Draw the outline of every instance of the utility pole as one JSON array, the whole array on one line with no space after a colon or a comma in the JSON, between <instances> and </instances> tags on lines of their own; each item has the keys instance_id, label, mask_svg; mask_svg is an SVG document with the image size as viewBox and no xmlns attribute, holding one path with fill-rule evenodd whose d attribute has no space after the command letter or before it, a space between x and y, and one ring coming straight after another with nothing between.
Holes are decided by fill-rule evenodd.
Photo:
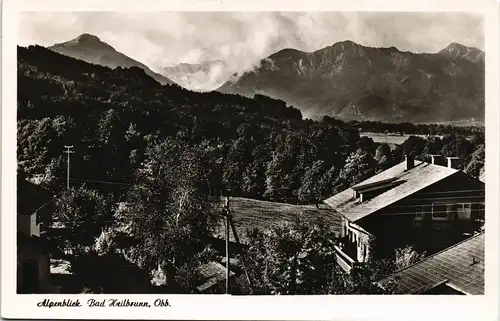
<instances>
[{"instance_id":1,"label":"utility pole","mask_svg":"<svg viewBox=\"0 0 500 321\"><path fill-rule=\"evenodd\" d=\"M66 150L62 152L67 154L67 189L71 188L70 187L70 155L74 153L76 153L72 150L73 146L72 144L71 146L65 145Z\"/></svg>"},{"instance_id":2,"label":"utility pole","mask_svg":"<svg viewBox=\"0 0 500 321\"><path fill-rule=\"evenodd\" d=\"M230 197L226 196L224 213L225 211L225 222L226 224L225 228L226 248L226 294L230 294L230 279L229 281L230 275L229 253L229 231L230 221L229 202L229 198Z\"/></svg>"},{"instance_id":3,"label":"utility pole","mask_svg":"<svg viewBox=\"0 0 500 321\"><path fill-rule=\"evenodd\" d=\"M247 280L250 286L251 291L253 291L253 285L252 281L248 272L245 256L245 254L243 250L242 245L239 239L234 222L232 218L232 216L228 216L228 217L235 240L240 250L244 271L247 278Z\"/></svg>"}]
</instances>

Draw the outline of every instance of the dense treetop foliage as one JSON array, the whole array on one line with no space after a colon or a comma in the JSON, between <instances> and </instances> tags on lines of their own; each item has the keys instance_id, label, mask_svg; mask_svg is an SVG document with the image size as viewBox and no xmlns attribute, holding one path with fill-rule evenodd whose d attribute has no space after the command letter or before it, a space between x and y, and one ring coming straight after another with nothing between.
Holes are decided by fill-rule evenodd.
<instances>
[{"instance_id":1,"label":"dense treetop foliage","mask_svg":"<svg viewBox=\"0 0 500 321\"><path fill-rule=\"evenodd\" d=\"M372 121L351 121L350 124L355 127L364 132L373 132L382 133L386 131L390 133L399 134L433 135L459 134L464 136L481 135L482 133L484 140L484 126L474 126L466 124L461 124L453 125L453 123L446 124L426 124L404 123L387 123Z\"/></svg>"}]
</instances>

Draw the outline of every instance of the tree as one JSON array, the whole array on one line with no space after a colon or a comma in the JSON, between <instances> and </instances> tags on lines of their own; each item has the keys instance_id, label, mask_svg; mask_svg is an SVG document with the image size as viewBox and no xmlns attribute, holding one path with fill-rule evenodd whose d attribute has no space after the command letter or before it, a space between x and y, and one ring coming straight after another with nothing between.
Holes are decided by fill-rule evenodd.
<instances>
[{"instance_id":1,"label":"tree","mask_svg":"<svg viewBox=\"0 0 500 321\"><path fill-rule=\"evenodd\" d=\"M242 175L244 171L247 164L251 163L251 152L250 143L245 136L238 138L230 148L227 156L224 163L222 180L223 178L223 183L227 190L231 195L237 195L241 192L241 187Z\"/></svg>"},{"instance_id":2,"label":"tree","mask_svg":"<svg viewBox=\"0 0 500 321\"><path fill-rule=\"evenodd\" d=\"M340 171L337 180L336 185L337 192L348 187L358 183L374 175L377 167L375 159L367 152L362 150L363 149L358 149L356 152L352 153L346 161L344 168Z\"/></svg>"},{"instance_id":3,"label":"tree","mask_svg":"<svg viewBox=\"0 0 500 321\"><path fill-rule=\"evenodd\" d=\"M485 164L485 145L483 144L478 146L478 147L471 156L469 161L465 167L464 170L465 173L472 176L476 178L479 178L481 173L481 169L484 168Z\"/></svg>"},{"instance_id":4,"label":"tree","mask_svg":"<svg viewBox=\"0 0 500 321\"><path fill-rule=\"evenodd\" d=\"M266 185L266 165L269 160L271 152L270 146L266 141L263 144L256 146L252 153L253 161L248 164L243 174L241 179L242 183L241 188L243 195L244 196L252 198L262 198L265 191Z\"/></svg>"},{"instance_id":5,"label":"tree","mask_svg":"<svg viewBox=\"0 0 500 321\"><path fill-rule=\"evenodd\" d=\"M301 137L297 134L290 134L285 137L284 141L280 142L278 146L273 152L271 161L268 163L266 171L266 189L265 196L274 200L278 200L294 198L294 194L300 186L300 178L303 171L304 160L302 152L303 148L307 145L302 142Z\"/></svg>"},{"instance_id":6,"label":"tree","mask_svg":"<svg viewBox=\"0 0 500 321\"><path fill-rule=\"evenodd\" d=\"M381 289L374 283L395 271L394 262L390 259L375 259L366 263L357 265L352 269L344 282L346 284L344 289L345 293L343 294L386 294L390 293L392 289Z\"/></svg>"},{"instance_id":7,"label":"tree","mask_svg":"<svg viewBox=\"0 0 500 321\"><path fill-rule=\"evenodd\" d=\"M390 147L386 144L381 144L377 149L375 153L375 159L377 160L380 167L383 170L387 169L393 165L393 162L392 155Z\"/></svg>"},{"instance_id":8,"label":"tree","mask_svg":"<svg viewBox=\"0 0 500 321\"><path fill-rule=\"evenodd\" d=\"M54 213L54 221L61 223L67 228L68 232L66 236L58 241L64 244L64 247L69 249L74 252L81 252L85 253L90 251L98 237L105 228L113 224L113 218L112 214L113 208L112 204L96 190L87 189L84 185L80 187L71 189L63 192L56 200L56 205Z\"/></svg>"},{"instance_id":9,"label":"tree","mask_svg":"<svg viewBox=\"0 0 500 321\"><path fill-rule=\"evenodd\" d=\"M362 150L371 154L373 154L375 151L376 146L372 138L365 136L364 136L360 138L356 145L357 148Z\"/></svg>"},{"instance_id":10,"label":"tree","mask_svg":"<svg viewBox=\"0 0 500 321\"><path fill-rule=\"evenodd\" d=\"M391 150L388 144L380 144L379 148L378 146L375 152L375 157L374 157L379 163L383 156L388 156L391 154Z\"/></svg>"},{"instance_id":11,"label":"tree","mask_svg":"<svg viewBox=\"0 0 500 321\"><path fill-rule=\"evenodd\" d=\"M397 249L395 251L395 266L396 270L399 270L407 267L416 263L420 261L425 257L425 253L420 254L414 250L413 246L408 246L403 248Z\"/></svg>"},{"instance_id":12,"label":"tree","mask_svg":"<svg viewBox=\"0 0 500 321\"><path fill-rule=\"evenodd\" d=\"M319 182L320 191L321 195L321 199L325 199L332 196L333 193L335 189L334 190L334 185L337 180L338 170L338 168L334 165L333 165L324 173Z\"/></svg>"},{"instance_id":13,"label":"tree","mask_svg":"<svg viewBox=\"0 0 500 321\"><path fill-rule=\"evenodd\" d=\"M393 152L393 158L396 163L398 163L402 161L406 155L410 155L414 157L421 156L425 147L426 143L422 137L416 136L411 136L402 143L404 144L398 146Z\"/></svg>"},{"instance_id":14,"label":"tree","mask_svg":"<svg viewBox=\"0 0 500 321\"><path fill-rule=\"evenodd\" d=\"M323 175L325 171L325 164L323 160L319 160L314 162L311 167L307 169L303 177L302 176L301 186L298 191L298 197L300 202L309 204L313 203L317 205L320 200L321 200L323 187L320 182Z\"/></svg>"},{"instance_id":15,"label":"tree","mask_svg":"<svg viewBox=\"0 0 500 321\"><path fill-rule=\"evenodd\" d=\"M444 156L454 157L458 157L461 162L460 166L463 166L463 162L473 153L474 147L471 142L461 135L452 134L444 136L442 140L443 145L440 153Z\"/></svg>"},{"instance_id":16,"label":"tree","mask_svg":"<svg viewBox=\"0 0 500 321\"><path fill-rule=\"evenodd\" d=\"M188 262L198 253L203 250L205 244L217 222L219 213L218 200L211 192L211 181L210 170L213 166L204 146L191 146L185 142L172 139L168 139L153 145L146 152L146 160L144 166L137 172L134 185L128 193L128 202L130 207L124 215L130 222L130 233L138 242L130 255L135 262L148 271L152 272L158 269L164 271L168 279L166 283L171 288L177 288L175 279L179 268Z\"/></svg>"},{"instance_id":17,"label":"tree","mask_svg":"<svg viewBox=\"0 0 500 321\"><path fill-rule=\"evenodd\" d=\"M26 174L32 176L42 175L45 183L53 183L51 179L54 174L60 174L60 168L52 167L56 164L58 164L61 158L61 150L71 132L75 127L74 121L71 117L63 116L59 116L52 118L46 117L41 119L33 120L22 120L18 121L18 148L17 152L18 166L23 169ZM47 167L49 164L52 171L48 172Z\"/></svg>"},{"instance_id":18,"label":"tree","mask_svg":"<svg viewBox=\"0 0 500 321\"><path fill-rule=\"evenodd\" d=\"M395 265L393 259L376 259L366 263L356 265L349 273L344 272L336 262L335 252L336 236L323 221L308 221L299 219L292 222L275 224L265 231L253 230L248 232L249 247L245 254L247 261L247 267L254 286L254 294L264 295L279 294L299 294L303 295L320 294L367 294L390 293L392 289L381 289L374 283L395 271ZM250 290L245 278L238 278L238 289L245 294Z\"/></svg>"},{"instance_id":19,"label":"tree","mask_svg":"<svg viewBox=\"0 0 500 321\"><path fill-rule=\"evenodd\" d=\"M245 254L247 261L247 267L254 284L255 294L322 294L327 293L327 287L336 265L334 252L335 236L326 223L319 222L314 223L298 220L293 222L276 224L267 231L261 231L253 230L248 233L250 247Z\"/></svg>"}]
</instances>

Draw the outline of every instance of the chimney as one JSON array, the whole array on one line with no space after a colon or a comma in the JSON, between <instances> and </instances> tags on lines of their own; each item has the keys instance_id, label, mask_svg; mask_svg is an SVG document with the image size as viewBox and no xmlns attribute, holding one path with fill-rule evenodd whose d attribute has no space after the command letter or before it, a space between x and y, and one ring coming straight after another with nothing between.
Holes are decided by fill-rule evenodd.
<instances>
[{"instance_id":1,"label":"chimney","mask_svg":"<svg viewBox=\"0 0 500 321\"><path fill-rule=\"evenodd\" d=\"M448 165L448 167L454 169L458 169L459 162L460 158L456 157L447 157Z\"/></svg>"},{"instance_id":2,"label":"chimney","mask_svg":"<svg viewBox=\"0 0 500 321\"><path fill-rule=\"evenodd\" d=\"M445 165L444 161L443 163L444 158L440 155L430 155L431 159L431 164L438 165Z\"/></svg>"},{"instance_id":3,"label":"chimney","mask_svg":"<svg viewBox=\"0 0 500 321\"><path fill-rule=\"evenodd\" d=\"M415 165L413 156L409 155L405 155L405 170L411 170L414 166Z\"/></svg>"}]
</instances>

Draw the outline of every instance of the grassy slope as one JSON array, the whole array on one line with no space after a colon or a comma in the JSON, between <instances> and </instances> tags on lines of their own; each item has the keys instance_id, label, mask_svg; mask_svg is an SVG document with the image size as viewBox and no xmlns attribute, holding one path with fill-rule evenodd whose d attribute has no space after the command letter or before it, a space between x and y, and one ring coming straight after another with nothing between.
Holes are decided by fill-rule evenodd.
<instances>
[{"instance_id":1,"label":"grassy slope","mask_svg":"<svg viewBox=\"0 0 500 321\"><path fill-rule=\"evenodd\" d=\"M295 205L283 203L273 202L237 197L230 197L230 209L241 242L245 243L246 238L245 233L247 229L257 228L261 230L265 230L275 224L282 222L291 222L297 217L301 217L311 221L321 217L325 222L329 223L336 232L340 232L341 225L339 213L337 214L325 204L320 204L318 209L313 205ZM215 235L224 239L224 226L221 220L221 224ZM230 240L235 240L231 232Z\"/></svg>"}]
</instances>

